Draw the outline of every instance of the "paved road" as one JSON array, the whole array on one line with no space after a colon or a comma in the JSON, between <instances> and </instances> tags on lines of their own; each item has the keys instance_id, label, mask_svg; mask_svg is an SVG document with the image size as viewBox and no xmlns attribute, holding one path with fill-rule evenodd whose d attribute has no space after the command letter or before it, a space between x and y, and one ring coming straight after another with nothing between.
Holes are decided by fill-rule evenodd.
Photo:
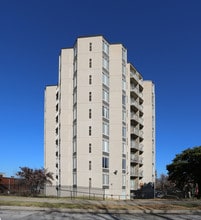
<instances>
[{"instance_id":1,"label":"paved road","mask_svg":"<svg viewBox=\"0 0 201 220\"><path fill-rule=\"evenodd\" d=\"M158 213L148 214L144 213L124 214L117 214L109 213L105 214L97 213L98 214L92 213L72 213L57 211L48 211L20 210L6 210L1 209L0 212L0 220L54 220L66 219L71 220L78 220L82 219L83 220L199 220L201 219L201 215L199 214L168 214Z\"/></svg>"}]
</instances>

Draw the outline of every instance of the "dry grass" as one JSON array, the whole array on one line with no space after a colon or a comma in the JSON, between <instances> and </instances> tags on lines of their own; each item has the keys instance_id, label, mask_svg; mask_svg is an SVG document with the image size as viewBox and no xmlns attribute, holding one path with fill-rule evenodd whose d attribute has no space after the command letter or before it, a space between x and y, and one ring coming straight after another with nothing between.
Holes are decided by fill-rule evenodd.
<instances>
[{"instance_id":1,"label":"dry grass","mask_svg":"<svg viewBox=\"0 0 201 220\"><path fill-rule=\"evenodd\" d=\"M201 204L199 200L195 201L181 201L155 200L146 200L140 201L136 200L132 201L105 201L77 200L73 200L58 198L59 199L53 198L43 198L9 197L4 197L0 196L0 206L19 206L32 207L49 208L62 209L60 208L66 209L70 209L105 210L201 210Z\"/></svg>"}]
</instances>

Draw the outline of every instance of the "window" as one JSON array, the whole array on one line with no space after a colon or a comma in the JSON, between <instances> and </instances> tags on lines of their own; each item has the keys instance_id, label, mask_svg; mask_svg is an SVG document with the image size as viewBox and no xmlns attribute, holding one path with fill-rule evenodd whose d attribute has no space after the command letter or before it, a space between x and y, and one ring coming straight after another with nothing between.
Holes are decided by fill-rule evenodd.
<instances>
[{"instance_id":1,"label":"window","mask_svg":"<svg viewBox=\"0 0 201 220\"><path fill-rule=\"evenodd\" d=\"M104 56L103 59L103 68L107 70L108 72L109 70L109 59L108 58Z\"/></svg>"},{"instance_id":2,"label":"window","mask_svg":"<svg viewBox=\"0 0 201 220\"><path fill-rule=\"evenodd\" d=\"M93 169L92 168L92 164L90 160L89 162L89 170Z\"/></svg>"},{"instance_id":3,"label":"window","mask_svg":"<svg viewBox=\"0 0 201 220\"><path fill-rule=\"evenodd\" d=\"M77 94L76 90L73 94L73 103L75 104L77 100Z\"/></svg>"},{"instance_id":4,"label":"window","mask_svg":"<svg viewBox=\"0 0 201 220\"><path fill-rule=\"evenodd\" d=\"M76 151L76 147L77 149L76 142L77 144L75 137L73 140L73 153L77 152Z\"/></svg>"},{"instance_id":5,"label":"window","mask_svg":"<svg viewBox=\"0 0 201 220\"><path fill-rule=\"evenodd\" d=\"M92 68L92 59L90 57L89 62L89 68Z\"/></svg>"},{"instance_id":6,"label":"window","mask_svg":"<svg viewBox=\"0 0 201 220\"><path fill-rule=\"evenodd\" d=\"M125 105L126 105L126 96L124 95L122 95L122 104Z\"/></svg>"},{"instance_id":7,"label":"window","mask_svg":"<svg viewBox=\"0 0 201 220\"><path fill-rule=\"evenodd\" d=\"M58 126L55 130L56 134L57 136L58 134Z\"/></svg>"},{"instance_id":8,"label":"window","mask_svg":"<svg viewBox=\"0 0 201 220\"><path fill-rule=\"evenodd\" d=\"M92 94L93 93L89 92L89 101L92 101Z\"/></svg>"},{"instance_id":9,"label":"window","mask_svg":"<svg viewBox=\"0 0 201 220\"><path fill-rule=\"evenodd\" d=\"M77 60L75 58L74 65L74 72L78 71L77 70Z\"/></svg>"},{"instance_id":10,"label":"window","mask_svg":"<svg viewBox=\"0 0 201 220\"><path fill-rule=\"evenodd\" d=\"M126 81L123 77L122 82L122 90L125 91L126 91Z\"/></svg>"},{"instance_id":11,"label":"window","mask_svg":"<svg viewBox=\"0 0 201 220\"><path fill-rule=\"evenodd\" d=\"M126 127L123 126L122 129L122 134L123 138L126 138Z\"/></svg>"},{"instance_id":12,"label":"window","mask_svg":"<svg viewBox=\"0 0 201 220\"><path fill-rule=\"evenodd\" d=\"M126 63L127 58L127 54L125 49L123 47L122 52L122 61L123 59Z\"/></svg>"},{"instance_id":13,"label":"window","mask_svg":"<svg viewBox=\"0 0 201 220\"><path fill-rule=\"evenodd\" d=\"M75 121L77 114L77 108L75 106L73 109L73 118Z\"/></svg>"},{"instance_id":14,"label":"window","mask_svg":"<svg viewBox=\"0 0 201 220\"><path fill-rule=\"evenodd\" d=\"M92 133L92 129L90 125L89 127L89 135L90 137Z\"/></svg>"},{"instance_id":15,"label":"window","mask_svg":"<svg viewBox=\"0 0 201 220\"><path fill-rule=\"evenodd\" d=\"M103 134L109 136L109 124L105 122L103 124Z\"/></svg>"},{"instance_id":16,"label":"window","mask_svg":"<svg viewBox=\"0 0 201 220\"><path fill-rule=\"evenodd\" d=\"M126 143L124 141L122 144L122 154L124 154L125 156L126 152Z\"/></svg>"},{"instance_id":17,"label":"window","mask_svg":"<svg viewBox=\"0 0 201 220\"><path fill-rule=\"evenodd\" d=\"M107 169L109 169L109 158L105 157L102 157L102 168Z\"/></svg>"},{"instance_id":18,"label":"window","mask_svg":"<svg viewBox=\"0 0 201 220\"><path fill-rule=\"evenodd\" d=\"M58 116L56 116L56 123L58 123Z\"/></svg>"},{"instance_id":19,"label":"window","mask_svg":"<svg viewBox=\"0 0 201 220\"><path fill-rule=\"evenodd\" d=\"M124 109L122 112L122 121L125 122L126 122L126 111Z\"/></svg>"},{"instance_id":20,"label":"window","mask_svg":"<svg viewBox=\"0 0 201 220\"><path fill-rule=\"evenodd\" d=\"M57 101L59 97L59 93L57 91L56 95L56 99Z\"/></svg>"},{"instance_id":21,"label":"window","mask_svg":"<svg viewBox=\"0 0 201 220\"><path fill-rule=\"evenodd\" d=\"M76 185L77 183L77 174L75 173L73 173L73 185Z\"/></svg>"},{"instance_id":22,"label":"window","mask_svg":"<svg viewBox=\"0 0 201 220\"><path fill-rule=\"evenodd\" d=\"M73 156L73 169L76 169L77 167L77 160L76 156Z\"/></svg>"},{"instance_id":23,"label":"window","mask_svg":"<svg viewBox=\"0 0 201 220\"><path fill-rule=\"evenodd\" d=\"M56 168L58 168L58 163L56 163Z\"/></svg>"},{"instance_id":24,"label":"window","mask_svg":"<svg viewBox=\"0 0 201 220\"><path fill-rule=\"evenodd\" d=\"M102 151L108 153L109 153L109 141L105 139L102 141Z\"/></svg>"},{"instance_id":25,"label":"window","mask_svg":"<svg viewBox=\"0 0 201 220\"><path fill-rule=\"evenodd\" d=\"M89 84L92 84L92 75L89 75Z\"/></svg>"},{"instance_id":26,"label":"window","mask_svg":"<svg viewBox=\"0 0 201 220\"><path fill-rule=\"evenodd\" d=\"M77 77L78 76L74 75L73 82L73 87L75 88L77 85Z\"/></svg>"},{"instance_id":27,"label":"window","mask_svg":"<svg viewBox=\"0 0 201 220\"><path fill-rule=\"evenodd\" d=\"M92 151L91 143L89 143L89 153L93 152Z\"/></svg>"},{"instance_id":28,"label":"window","mask_svg":"<svg viewBox=\"0 0 201 220\"><path fill-rule=\"evenodd\" d=\"M107 44L104 40L103 42L103 50L108 56L109 54L109 47L108 42Z\"/></svg>"},{"instance_id":29,"label":"window","mask_svg":"<svg viewBox=\"0 0 201 220\"><path fill-rule=\"evenodd\" d=\"M134 189L134 185L135 186L134 180L131 179L130 182L130 188L133 189Z\"/></svg>"},{"instance_id":30,"label":"window","mask_svg":"<svg viewBox=\"0 0 201 220\"><path fill-rule=\"evenodd\" d=\"M92 180L93 179L89 178L89 188L93 187L92 186Z\"/></svg>"},{"instance_id":31,"label":"window","mask_svg":"<svg viewBox=\"0 0 201 220\"><path fill-rule=\"evenodd\" d=\"M89 109L89 119L91 119L92 115L92 111L93 110Z\"/></svg>"},{"instance_id":32,"label":"window","mask_svg":"<svg viewBox=\"0 0 201 220\"><path fill-rule=\"evenodd\" d=\"M56 108L56 112L57 112L59 107L57 103Z\"/></svg>"},{"instance_id":33,"label":"window","mask_svg":"<svg viewBox=\"0 0 201 220\"><path fill-rule=\"evenodd\" d=\"M108 186L109 184L109 174L103 174L103 185L104 185Z\"/></svg>"},{"instance_id":34,"label":"window","mask_svg":"<svg viewBox=\"0 0 201 220\"><path fill-rule=\"evenodd\" d=\"M126 75L126 67L123 63L122 68L122 74L125 75Z\"/></svg>"},{"instance_id":35,"label":"window","mask_svg":"<svg viewBox=\"0 0 201 220\"><path fill-rule=\"evenodd\" d=\"M109 119L109 108L105 106L102 106L102 116L107 119Z\"/></svg>"},{"instance_id":36,"label":"window","mask_svg":"<svg viewBox=\"0 0 201 220\"><path fill-rule=\"evenodd\" d=\"M73 136L76 136L77 131L76 126L76 122L74 122L73 127Z\"/></svg>"},{"instance_id":37,"label":"window","mask_svg":"<svg viewBox=\"0 0 201 220\"><path fill-rule=\"evenodd\" d=\"M122 159L122 170L126 170L126 159Z\"/></svg>"},{"instance_id":38,"label":"window","mask_svg":"<svg viewBox=\"0 0 201 220\"><path fill-rule=\"evenodd\" d=\"M90 41L89 46L89 51L92 51L92 43Z\"/></svg>"},{"instance_id":39,"label":"window","mask_svg":"<svg viewBox=\"0 0 201 220\"><path fill-rule=\"evenodd\" d=\"M104 73L102 75L102 83L107 86L109 87L109 78L108 74Z\"/></svg>"},{"instance_id":40,"label":"window","mask_svg":"<svg viewBox=\"0 0 201 220\"><path fill-rule=\"evenodd\" d=\"M122 186L124 186L125 188L126 184L126 175L122 175Z\"/></svg>"},{"instance_id":41,"label":"window","mask_svg":"<svg viewBox=\"0 0 201 220\"><path fill-rule=\"evenodd\" d=\"M103 97L103 100L107 102L109 102L109 92L104 89L103 90L103 95L102 93Z\"/></svg>"}]
</instances>

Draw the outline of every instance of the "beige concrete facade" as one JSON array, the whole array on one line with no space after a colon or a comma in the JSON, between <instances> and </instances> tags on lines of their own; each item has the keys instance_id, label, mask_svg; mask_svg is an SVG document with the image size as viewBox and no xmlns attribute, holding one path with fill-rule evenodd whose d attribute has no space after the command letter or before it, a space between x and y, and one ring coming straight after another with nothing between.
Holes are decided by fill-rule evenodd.
<instances>
[{"instance_id":1,"label":"beige concrete facade","mask_svg":"<svg viewBox=\"0 0 201 220\"><path fill-rule=\"evenodd\" d=\"M133 66L127 62L127 49L121 44L110 44L101 36L94 36L92 37L81 37L77 39L73 48L63 49L61 51L59 62L59 82L57 86L47 86L45 93L45 168L54 173L55 179L53 183L53 188L47 188L46 194L56 194L61 196L65 194L65 189L76 190L80 189L88 191L98 190L99 194L112 195L123 199L129 198L133 191L139 188L141 183L145 182L155 182L155 177L152 171L155 170L155 135L153 135L153 125L155 133L155 124L153 118L154 111L150 111L148 105L154 103L153 91L149 89L142 77ZM144 102L144 84L147 89L145 89L146 98ZM152 150L150 155L150 146Z\"/></svg>"},{"instance_id":2,"label":"beige concrete facade","mask_svg":"<svg viewBox=\"0 0 201 220\"><path fill-rule=\"evenodd\" d=\"M156 173L155 166L155 116L155 87L152 81L143 81L143 101L144 99L143 105L144 113L145 111L144 118L144 138L143 142L144 150L143 157L144 159L143 164L144 168L143 175L143 179L144 183L153 182L155 181L155 171Z\"/></svg>"}]
</instances>

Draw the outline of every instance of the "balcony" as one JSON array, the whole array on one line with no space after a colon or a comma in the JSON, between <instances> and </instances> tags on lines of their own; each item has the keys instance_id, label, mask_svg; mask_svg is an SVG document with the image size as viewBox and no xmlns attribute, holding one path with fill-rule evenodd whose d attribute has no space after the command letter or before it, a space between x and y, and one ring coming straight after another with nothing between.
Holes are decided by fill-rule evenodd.
<instances>
[{"instance_id":1,"label":"balcony","mask_svg":"<svg viewBox=\"0 0 201 220\"><path fill-rule=\"evenodd\" d=\"M136 141L131 141L131 149L135 149L141 151L142 152L143 151L143 147L144 147L142 143L140 144Z\"/></svg>"},{"instance_id":2,"label":"balcony","mask_svg":"<svg viewBox=\"0 0 201 220\"><path fill-rule=\"evenodd\" d=\"M138 122L143 125L143 121L144 122L143 118L139 117L138 118Z\"/></svg>"},{"instance_id":3,"label":"balcony","mask_svg":"<svg viewBox=\"0 0 201 220\"><path fill-rule=\"evenodd\" d=\"M137 128L133 126L131 126L130 131L131 134L135 134L135 135L143 138L143 131L138 129L139 128Z\"/></svg>"},{"instance_id":4,"label":"balcony","mask_svg":"<svg viewBox=\"0 0 201 220\"><path fill-rule=\"evenodd\" d=\"M139 170L138 175L139 177L143 177L143 170Z\"/></svg>"},{"instance_id":5,"label":"balcony","mask_svg":"<svg viewBox=\"0 0 201 220\"><path fill-rule=\"evenodd\" d=\"M138 136L139 136L139 129L138 129L135 127L131 126L130 131L130 133L134 134Z\"/></svg>"},{"instance_id":6,"label":"balcony","mask_svg":"<svg viewBox=\"0 0 201 220\"><path fill-rule=\"evenodd\" d=\"M130 73L130 77L134 78L137 82L139 81L139 77L138 76L135 72L131 71Z\"/></svg>"},{"instance_id":7,"label":"balcony","mask_svg":"<svg viewBox=\"0 0 201 220\"><path fill-rule=\"evenodd\" d=\"M131 148L139 150L138 149L139 145L138 142L134 141L131 141Z\"/></svg>"},{"instance_id":8,"label":"balcony","mask_svg":"<svg viewBox=\"0 0 201 220\"><path fill-rule=\"evenodd\" d=\"M130 119L133 120L134 120L138 122L138 116L136 114L132 113L131 112Z\"/></svg>"},{"instance_id":9,"label":"balcony","mask_svg":"<svg viewBox=\"0 0 201 220\"><path fill-rule=\"evenodd\" d=\"M133 163L137 163L142 164L143 162L143 158L142 157L137 155L131 154L130 157L130 162Z\"/></svg>"},{"instance_id":10,"label":"balcony","mask_svg":"<svg viewBox=\"0 0 201 220\"><path fill-rule=\"evenodd\" d=\"M143 136L144 132L140 130L139 131L139 136L143 138Z\"/></svg>"},{"instance_id":11,"label":"balcony","mask_svg":"<svg viewBox=\"0 0 201 220\"><path fill-rule=\"evenodd\" d=\"M130 172L130 176L133 177L143 177L143 170L135 168L136 169L131 168Z\"/></svg>"},{"instance_id":12,"label":"balcony","mask_svg":"<svg viewBox=\"0 0 201 220\"><path fill-rule=\"evenodd\" d=\"M143 144L139 144L139 151L143 151L144 145Z\"/></svg>"},{"instance_id":13,"label":"balcony","mask_svg":"<svg viewBox=\"0 0 201 220\"><path fill-rule=\"evenodd\" d=\"M130 98L130 104L133 105L138 108L138 102L136 100L132 98L131 100Z\"/></svg>"},{"instance_id":14,"label":"balcony","mask_svg":"<svg viewBox=\"0 0 201 220\"><path fill-rule=\"evenodd\" d=\"M135 92L138 96L139 94L139 89L137 88L138 87L131 84L130 87L130 91L133 92Z\"/></svg>"},{"instance_id":15,"label":"balcony","mask_svg":"<svg viewBox=\"0 0 201 220\"><path fill-rule=\"evenodd\" d=\"M133 177L137 177L138 175L138 169L131 169L130 172L130 176Z\"/></svg>"},{"instance_id":16,"label":"balcony","mask_svg":"<svg viewBox=\"0 0 201 220\"><path fill-rule=\"evenodd\" d=\"M138 105L138 109L143 112L143 106L142 105Z\"/></svg>"},{"instance_id":17,"label":"balcony","mask_svg":"<svg viewBox=\"0 0 201 220\"><path fill-rule=\"evenodd\" d=\"M143 93L141 92L138 93L139 97L143 98L141 97L143 97Z\"/></svg>"},{"instance_id":18,"label":"balcony","mask_svg":"<svg viewBox=\"0 0 201 220\"><path fill-rule=\"evenodd\" d=\"M134 98L131 98L130 101L130 105L135 107L142 112L143 112L143 106L137 102Z\"/></svg>"}]
</instances>

